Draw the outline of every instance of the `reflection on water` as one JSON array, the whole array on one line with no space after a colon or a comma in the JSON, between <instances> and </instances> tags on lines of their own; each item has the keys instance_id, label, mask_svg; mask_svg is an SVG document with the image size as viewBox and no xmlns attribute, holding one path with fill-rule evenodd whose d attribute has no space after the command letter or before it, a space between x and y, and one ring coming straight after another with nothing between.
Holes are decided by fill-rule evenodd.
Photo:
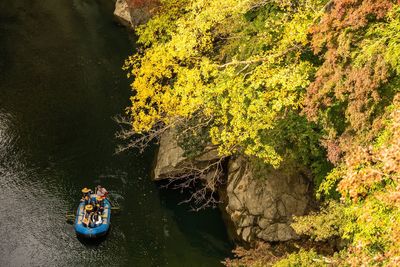
<instances>
[{"instance_id":1,"label":"reflection on water","mask_svg":"<svg viewBox=\"0 0 400 267\"><path fill-rule=\"evenodd\" d=\"M112 21L113 0L44 0L40 1L14 0L0 3L0 238L0 266L89 266L102 264L106 266L220 266L219 261L228 255L230 248L219 213L215 209L196 213L188 212L188 206L176 206L183 198L178 192L162 191L148 179L154 152L150 150L143 155L137 155L134 151L124 155L114 155L116 126L111 118L122 111L128 104L129 84L120 68L124 59L134 48L124 29L117 27ZM72 225L65 223L65 212L76 209L80 196L80 188L103 184L122 207L122 212L112 217L112 229L106 239L95 243L82 242L76 238Z\"/></svg>"}]
</instances>

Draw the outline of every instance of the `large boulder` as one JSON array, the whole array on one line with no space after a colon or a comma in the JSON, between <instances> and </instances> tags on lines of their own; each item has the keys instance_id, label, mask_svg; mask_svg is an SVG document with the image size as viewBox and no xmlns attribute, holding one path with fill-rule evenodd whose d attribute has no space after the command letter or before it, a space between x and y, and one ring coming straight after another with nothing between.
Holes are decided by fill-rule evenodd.
<instances>
[{"instance_id":1,"label":"large boulder","mask_svg":"<svg viewBox=\"0 0 400 267\"><path fill-rule=\"evenodd\" d=\"M158 0L117 0L115 6L114 15L119 23L124 26L130 28L134 28L139 25L146 23L152 16L159 5Z\"/></svg>"},{"instance_id":2,"label":"large boulder","mask_svg":"<svg viewBox=\"0 0 400 267\"><path fill-rule=\"evenodd\" d=\"M115 6L114 15L118 22L122 25L126 27L133 27L130 8L125 0L117 0Z\"/></svg>"},{"instance_id":3,"label":"large boulder","mask_svg":"<svg viewBox=\"0 0 400 267\"><path fill-rule=\"evenodd\" d=\"M175 128L165 131L161 137L155 165L153 180L159 180L178 177L185 174L189 173L193 170L198 170L206 167L213 163L218 161L220 158L216 147L211 145L206 147L203 152L194 159L188 158L184 156L184 151L178 144Z\"/></svg>"},{"instance_id":4,"label":"large boulder","mask_svg":"<svg viewBox=\"0 0 400 267\"><path fill-rule=\"evenodd\" d=\"M227 186L225 196L225 209L236 231L236 237L247 242L259 240L270 241L287 241L298 237L290 225L293 215L304 215L309 209L312 203L311 192L311 185L308 171L294 164L288 163L284 163L282 167L278 169L269 168L264 166L261 170L242 156L230 160L228 167L228 171Z\"/></svg>"}]
</instances>

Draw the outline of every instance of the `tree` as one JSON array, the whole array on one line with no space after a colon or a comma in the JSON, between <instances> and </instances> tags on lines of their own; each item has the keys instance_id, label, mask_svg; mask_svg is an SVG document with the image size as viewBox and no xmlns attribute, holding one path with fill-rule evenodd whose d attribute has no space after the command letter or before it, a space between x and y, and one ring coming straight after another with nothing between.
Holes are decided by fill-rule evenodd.
<instances>
[{"instance_id":1,"label":"tree","mask_svg":"<svg viewBox=\"0 0 400 267\"><path fill-rule=\"evenodd\" d=\"M209 132L212 142L219 146L220 155L225 156L240 152L263 159L266 163L278 166L283 156L276 151L276 147L281 145L280 139L271 135L281 120L299 113L305 92L315 72L314 58L309 48L309 28L323 13L323 8L326 1L313 0L297 1L228 0L218 1L175 1L162 1L164 11L138 30L139 40L146 48L141 54L134 55L126 61L125 68L130 70L130 74L134 79L132 87L134 93L131 99L132 105L128 112L131 118L133 131L137 133L145 133L156 127L173 124L177 121L188 120L195 114L200 114L207 120L212 121Z\"/></svg>"}]
</instances>

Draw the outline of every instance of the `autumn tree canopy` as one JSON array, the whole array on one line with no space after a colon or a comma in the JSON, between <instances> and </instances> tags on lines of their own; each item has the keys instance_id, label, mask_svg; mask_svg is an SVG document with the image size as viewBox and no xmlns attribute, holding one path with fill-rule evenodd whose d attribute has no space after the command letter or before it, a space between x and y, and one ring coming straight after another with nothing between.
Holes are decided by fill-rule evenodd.
<instances>
[{"instance_id":1,"label":"autumn tree canopy","mask_svg":"<svg viewBox=\"0 0 400 267\"><path fill-rule=\"evenodd\" d=\"M146 24L136 29L140 46L137 52L126 60L124 67L132 81L132 105L128 108L133 133L145 134L164 126L189 125L192 136L201 136L218 146L221 156L241 154L260 159L276 168L284 158L290 157L309 167L314 172L317 196L328 203L320 212L297 220L295 229L313 239L326 240L333 236L345 241L345 247L335 255L331 255L331 262L356 266L362 262L372 265L398 265L400 260L400 217L398 201L399 187L399 129L400 15L400 6L393 0L194 0L161 0L155 16ZM302 252L289 257L285 263L299 263L316 252ZM337 214L341 220L335 220L331 214Z\"/></svg>"}]
</instances>

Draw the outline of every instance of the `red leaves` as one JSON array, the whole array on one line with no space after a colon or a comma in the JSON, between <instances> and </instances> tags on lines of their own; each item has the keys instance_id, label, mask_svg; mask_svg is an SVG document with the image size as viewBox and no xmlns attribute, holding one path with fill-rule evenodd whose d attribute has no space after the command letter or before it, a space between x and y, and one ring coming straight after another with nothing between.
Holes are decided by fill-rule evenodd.
<instances>
[{"instance_id":1,"label":"red leaves","mask_svg":"<svg viewBox=\"0 0 400 267\"><path fill-rule=\"evenodd\" d=\"M360 197L364 197L369 191L378 185L384 180L390 180L397 184L400 182L400 110L397 103L396 108L390 116L391 122L387 127L386 131L388 131L390 138L379 148L355 146L348 152L345 158L346 173L338 187L339 191L344 195L349 195L355 202ZM400 197L399 193L395 191L391 195L393 202L398 202Z\"/></svg>"},{"instance_id":2,"label":"red leaves","mask_svg":"<svg viewBox=\"0 0 400 267\"><path fill-rule=\"evenodd\" d=\"M335 47L335 40L339 32L346 29L356 30L366 26L370 20L379 20L383 18L391 8L393 4L393 1L387 0L382 0L378 1L374 0L339 0L334 1L333 5L322 19L321 22L312 29L313 39L313 47L315 52L320 52L323 45L325 44L329 47Z\"/></svg>"},{"instance_id":3,"label":"red leaves","mask_svg":"<svg viewBox=\"0 0 400 267\"><path fill-rule=\"evenodd\" d=\"M363 98L367 96L373 96L374 100L378 95L372 92L387 79L387 69L383 62L382 58L372 58L364 67L360 69L353 67L350 57L353 48L356 47L362 33L357 33L356 31L366 26L370 20L378 20L383 19L392 6L391 1L387 0L378 1L372 0L340 0L334 2L332 9L324 16L319 24L312 29L312 40L313 48L315 53L320 53L323 48L327 49L324 55L325 61L317 73L315 81L310 87L309 92L309 98L307 102L307 114L313 116L320 105L320 100L324 104L329 106L330 102L326 99L327 93L333 89L334 94L340 101L346 93L356 92L352 97L356 99Z\"/></svg>"},{"instance_id":4,"label":"red leaves","mask_svg":"<svg viewBox=\"0 0 400 267\"><path fill-rule=\"evenodd\" d=\"M322 145L326 148L327 152L327 156L328 160L334 164L337 164L339 161L341 157L341 150L337 140L322 140Z\"/></svg>"},{"instance_id":5,"label":"red leaves","mask_svg":"<svg viewBox=\"0 0 400 267\"><path fill-rule=\"evenodd\" d=\"M370 128L375 115L375 109L382 99L380 88L389 80L389 67L384 58L383 51L377 50L365 56L361 52L366 39L374 37L366 37L367 29L379 21L383 21L393 5L395 1L385 0L337 0L330 6L318 25L314 26L311 31L312 35L312 46L314 53L319 54L323 57L323 63L316 73L314 82L310 84L304 102L304 112L311 121L320 120L331 133L330 136L339 139L327 141L328 155L332 162L339 162L338 155L346 149L341 135L351 133L359 133ZM346 128L337 129L335 125L337 121L343 121L342 126ZM336 109L333 113L331 108ZM364 59L357 61L360 57ZM332 130L337 131L332 134ZM332 146L336 142L336 147Z\"/></svg>"}]
</instances>

